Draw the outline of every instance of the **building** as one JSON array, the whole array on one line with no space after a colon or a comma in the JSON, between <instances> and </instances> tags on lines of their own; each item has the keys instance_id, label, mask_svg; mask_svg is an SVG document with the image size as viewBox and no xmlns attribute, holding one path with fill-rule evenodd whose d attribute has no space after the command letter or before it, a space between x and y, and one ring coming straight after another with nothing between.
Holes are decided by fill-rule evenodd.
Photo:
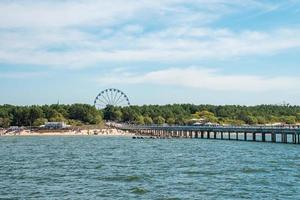
<instances>
[{"instance_id":1,"label":"building","mask_svg":"<svg viewBox=\"0 0 300 200\"><path fill-rule=\"evenodd\" d=\"M69 125L68 125L64 122L46 122L44 126L43 127L47 129L62 129L70 127Z\"/></svg>"}]
</instances>

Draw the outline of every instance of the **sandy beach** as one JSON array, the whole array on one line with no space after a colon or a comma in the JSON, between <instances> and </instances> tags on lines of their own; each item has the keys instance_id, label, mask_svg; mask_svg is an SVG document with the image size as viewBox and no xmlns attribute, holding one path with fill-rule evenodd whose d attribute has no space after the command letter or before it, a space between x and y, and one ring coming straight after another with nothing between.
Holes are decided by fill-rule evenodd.
<instances>
[{"instance_id":1,"label":"sandy beach","mask_svg":"<svg viewBox=\"0 0 300 200\"><path fill-rule=\"evenodd\" d=\"M0 130L0 136L85 136L133 136L134 134L127 132L121 130L108 128L103 128L105 129L92 129L72 130L40 130L36 131L28 130L24 129L24 130L11 131L4 129Z\"/></svg>"}]
</instances>

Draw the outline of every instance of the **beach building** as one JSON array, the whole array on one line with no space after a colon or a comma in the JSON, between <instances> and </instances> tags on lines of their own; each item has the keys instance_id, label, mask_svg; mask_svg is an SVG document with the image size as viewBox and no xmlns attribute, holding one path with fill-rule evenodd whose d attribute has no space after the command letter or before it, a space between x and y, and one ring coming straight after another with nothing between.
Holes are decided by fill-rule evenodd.
<instances>
[{"instance_id":1,"label":"beach building","mask_svg":"<svg viewBox=\"0 0 300 200\"><path fill-rule=\"evenodd\" d=\"M46 122L44 126L43 127L43 128L50 129L62 129L70 127L69 125L68 125L64 122Z\"/></svg>"}]
</instances>

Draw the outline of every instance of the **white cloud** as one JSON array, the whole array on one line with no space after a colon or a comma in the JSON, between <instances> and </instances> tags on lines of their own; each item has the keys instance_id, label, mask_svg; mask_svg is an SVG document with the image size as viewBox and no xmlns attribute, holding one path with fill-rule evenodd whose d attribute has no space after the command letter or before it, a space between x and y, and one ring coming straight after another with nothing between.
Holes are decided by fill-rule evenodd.
<instances>
[{"instance_id":1,"label":"white cloud","mask_svg":"<svg viewBox=\"0 0 300 200\"><path fill-rule=\"evenodd\" d=\"M142 74L119 73L115 75L113 74L108 74L97 81L103 84L146 84L169 85L186 87L204 89L222 91L247 91L251 92L272 91L281 91L288 90L297 89L300 83L300 79L295 77L268 77L260 76L238 75L223 75L216 70L209 69L196 67L190 67L185 69L177 68L171 68L163 70L154 71Z\"/></svg>"},{"instance_id":2,"label":"white cloud","mask_svg":"<svg viewBox=\"0 0 300 200\"><path fill-rule=\"evenodd\" d=\"M269 10L272 4L266 3L262 3L256 0L171 0L111 0L108 1L104 0L42 0L13 0L15 1L2 0L0 3L0 28L37 27L59 27L80 26L95 25L99 26L116 24L129 19L145 18L153 20L156 16L159 20L172 19L169 23L180 22L209 22L218 18L225 14L235 11L240 11L241 7L245 10L254 9L265 10Z\"/></svg>"},{"instance_id":3,"label":"white cloud","mask_svg":"<svg viewBox=\"0 0 300 200\"><path fill-rule=\"evenodd\" d=\"M193 28L186 27L172 28L155 32L146 33L139 35L143 30L138 26L124 27L119 33L113 33L108 36L98 38L98 37L92 34L73 30L58 29L47 32L41 31L35 34L30 32L0 32L0 61L9 63L20 64L31 64L53 66L76 67L86 67L103 62L118 62L163 61L200 61L206 59L222 59L253 55L265 55L272 54L292 48L300 48L300 30L296 29L282 29L269 32L246 31L238 32L234 32L227 29ZM101 31L100 35L106 33Z\"/></svg>"},{"instance_id":4,"label":"white cloud","mask_svg":"<svg viewBox=\"0 0 300 200\"><path fill-rule=\"evenodd\" d=\"M85 1L20 1L4 2L0 4L0 27L4 28L11 27L9 28L20 27L59 27L87 25L106 25L120 19L125 19L130 17L131 13L134 13L141 8L141 3L134 4L134 2L129 0L127 4L123 1L117 0L107 1L87 0Z\"/></svg>"},{"instance_id":5,"label":"white cloud","mask_svg":"<svg viewBox=\"0 0 300 200\"><path fill-rule=\"evenodd\" d=\"M251 55L272 54L291 48L300 47L300 30L296 29L276 30L266 32L248 31L240 31L236 32L228 29L209 28L208 23L233 12L239 12L247 10L256 10L267 11L273 8L274 4L251 0L146 0L113 0L109 1L97 0L66 0L62 1L54 0L40 1L36 0L8 1L0 1L0 62L4 63L54 66L75 68L80 67L86 67L104 62L109 62L172 61L200 61L204 59L220 59ZM151 29L148 23L159 26Z\"/></svg>"}]
</instances>

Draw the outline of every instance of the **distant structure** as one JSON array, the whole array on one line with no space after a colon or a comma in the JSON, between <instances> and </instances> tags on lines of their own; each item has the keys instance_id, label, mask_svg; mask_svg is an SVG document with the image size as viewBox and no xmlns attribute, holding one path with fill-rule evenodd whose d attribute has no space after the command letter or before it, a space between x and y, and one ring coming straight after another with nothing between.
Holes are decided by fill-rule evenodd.
<instances>
[{"instance_id":1,"label":"distant structure","mask_svg":"<svg viewBox=\"0 0 300 200\"><path fill-rule=\"evenodd\" d=\"M102 109L109 105L116 106L130 106L130 102L128 97L125 93L118 89L113 88L109 88L102 91L97 95L94 101L94 106L98 109Z\"/></svg>"},{"instance_id":2,"label":"distant structure","mask_svg":"<svg viewBox=\"0 0 300 200\"><path fill-rule=\"evenodd\" d=\"M70 127L69 125L68 125L64 122L46 122L45 125L42 126L43 128L48 129L62 129Z\"/></svg>"},{"instance_id":3,"label":"distant structure","mask_svg":"<svg viewBox=\"0 0 300 200\"><path fill-rule=\"evenodd\" d=\"M291 104L285 101L284 101L280 103L275 104L279 106L283 106L287 107L291 106Z\"/></svg>"}]
</instances>

